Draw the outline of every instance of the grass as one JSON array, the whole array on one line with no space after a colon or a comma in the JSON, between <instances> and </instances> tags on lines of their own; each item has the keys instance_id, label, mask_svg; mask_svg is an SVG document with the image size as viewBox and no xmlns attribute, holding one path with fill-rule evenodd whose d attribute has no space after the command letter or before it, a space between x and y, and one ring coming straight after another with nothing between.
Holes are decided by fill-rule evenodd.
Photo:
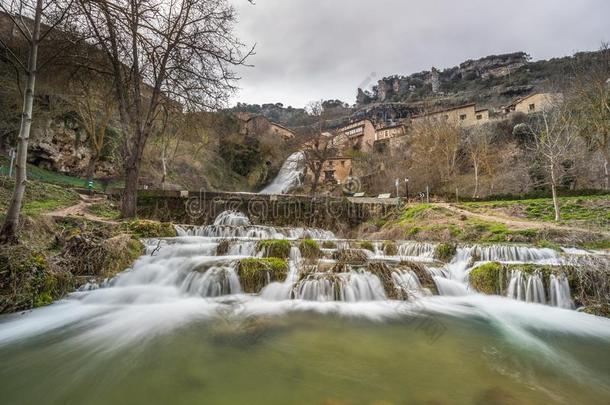
<instances>
[{"instance_id":1,"label":"grass","mask_svg":"<svg viewBox=\"0 0 610 405\"><path fill-rule=\"evenodd\" d=\"M27 176L28 180L33 180L46 183L77 188L87 188L87 179L81 178L60 173L44 169L28 163L27 168ZM8 167L10 163L8 159L0 156L0 176L8 176L9 171ZM93 189L101 192L104 188L102 183L94 180L94 185ZM122 182L114 181L107 185L108 188L117 188L122 187Z\"/></svg>"},{"instance_id":2,"label":"grass","mask_svg":"<svg viewBox=\"0 0 610 405\"><path fill-rule=\"evenodd\" d=\"M91 205L87 208L90 213L97 216L102 218L111 220L115 220L119 219L121 215L119 210L116 204L109 201L104 201L106 202L96 203Z\"/></svg>"},{"instance_id":3,"label":"grass","mask_svg":"<svg viewBox=\"0 0 610 405\"><path fill-rule=\"evenodd\" d=\"M27 182L22 210L22 214L26 216L39 216L45 213L73 205L79 201L79 197L77 193L72 190L66 188L51 184L31 180ZM14 186L14 180L4 177L0 177L0 210L4 213L1 215L2 219L9 205Z\"/></svg>"},{"instance_id":4,"label":"grass","mask_svg":"<svg viewBox=\"0 0 610 405\"><path fill-rule=\"evenodd\" d=\"M562 220L559 223L566 224L582 224L594 228L610 229L610 195L603 195L599 196L561 197L559 199ZM554 209L552 199L548 198L510 201L476 202L463 203L459 206L464 209L476 212L497 211L509 211L509 215L516 215L532 220L547 222L554 222Z\"/></svg>"},{"instance_id":5,"label":"grass","mask_svg":"<svg viewBox=\"0 0 610 405\"><path fill-rule=\"evenodd\" d=\"M285 259L290 256L291 245L289 241L279 239L281 240L264 240L259 243L259 250L263 252L265 257L270 258L274 258Z\"/></svg>"}]
</instances>

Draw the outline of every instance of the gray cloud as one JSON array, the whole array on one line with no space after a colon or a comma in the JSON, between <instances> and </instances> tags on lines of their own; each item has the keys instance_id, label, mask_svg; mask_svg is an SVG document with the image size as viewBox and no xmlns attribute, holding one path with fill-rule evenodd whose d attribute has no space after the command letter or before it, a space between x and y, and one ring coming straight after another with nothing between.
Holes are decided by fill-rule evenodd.
<instances>
[{"instance_id":1,"label":"gray cloud","mask_svg":"<svg viewBox=\"0 0 610 405\"><path fill-rule=\"evenodd\" d=\"M569 55L577 51L597 49L602 41L610 41L610 2L606 0L519 0L504 1L478 0L457 1L451 0L404 1L396 0L257 0L256 5L251 5L245 0L231 0L239 12L238 35L248 44L257 43L256 55L249 61L256 67L239 69L241 90L233 100L252 103L281 102L286 105L301 106L312 100L338 98L353 104L357 87L373 72L379 77L395 74L408 74L435 67L441 68L454 66L467 59L521 50L527 52L536 60Z\"/></svg>"}]
</instances>

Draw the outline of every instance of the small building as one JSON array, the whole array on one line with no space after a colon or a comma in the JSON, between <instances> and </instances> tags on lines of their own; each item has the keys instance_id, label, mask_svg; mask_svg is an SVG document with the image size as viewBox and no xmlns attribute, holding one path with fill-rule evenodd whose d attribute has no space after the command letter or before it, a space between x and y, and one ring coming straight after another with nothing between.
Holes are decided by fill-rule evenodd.
<instances>
[{"instance_id":1,"label":"small building","mask_svg":"<svg viewBox=\"0 0 610 405\"><path fill-rule=\"evenodd\" d=\"M279 124L272 122L263 115L245 113L241 112L236 114L236 116L240 122L240 134L248 136L255 136L270 133L278 136L285 140L294 138L295 132Z\"/></svg>"},{"instance_id":2,"label":"small building","mask_svg":"<svg viewBox=\"0 0 610 405\"><path fill-rule=\"evenodd\" d=\"M563 101L563 95L560 93L534 93L518 99L509 105L503 108L503 109L506 114L510 114L516 112L527 114L530 114L546 110Z\"/></svg>"},{"instance_id":3,"label":"small building","mask_svg":"<svg viewBox=\"0 0 610 405\"><path fill-rule=\"evenodd\" d=\"M285 140L291 139L295 137L295 132L288 128L276 123L272 122L271 123L270 122L272 134L273 133L281 137Z\"/></svg>"},{"instance_id":4,"label":"small building","mask_svg":"<svg viewBox=\"0 0 610 405\"><path fill-rule=\"evenodd\" d=\"M326 160L323 165L322 169L322 173L321 182L331 182L337 184L344 184L352 172L352 159L345 157L334 157Z\"/></svg>"}]
</instances>

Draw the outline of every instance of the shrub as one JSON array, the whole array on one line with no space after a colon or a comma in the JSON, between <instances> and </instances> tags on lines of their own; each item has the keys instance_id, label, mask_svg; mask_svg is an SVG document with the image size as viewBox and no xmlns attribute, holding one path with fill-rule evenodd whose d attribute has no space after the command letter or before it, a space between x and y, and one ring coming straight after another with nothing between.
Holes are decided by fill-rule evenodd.
<instances>
[{"instance_id":1,"label":"shrub","mask_svg":"<svg viewBox=\"0 0 610 405\"><path fill-rule=\"evenodd\" d=\"M263 251L264 257L270 258L270 257L283 259L287 259L290 255L291 245L289 241L285 240L264 240L259 243L259 250Z\"/></svg>"},{"instance_id":2,"label":"shrub","mask_svg":"<svg viewBox=\"0 0 610 405\"><path fill-rule=\"evenodd\" d=\"M313 259L319 259L322 255L319 245L315 240L311 239L304 239L300 242L299 247L301 254L304 258Z\"/></svg>"},{"instance_id":3,"label":"shrub","mask_svg":"<svg viewBox=\"0 0 610 405\"><path fill-rule=\"evenodd\" d=\"M243 290L248 293L258 293L269 282L281 282L285 280L288 272L288 265L286 259L272 258L251 258L238 261L237 270Z\"/></svg>"},{"instance_id":4,"label":"shrub","mask_svg":"<svg viewBox=\"0 0 610 405\"><path fill-rule=\"evenodd\" d=\"M449 262L455 255L457 251L457 244L441 243L436 247L435 254L435 258L440 261Z\"/></svg>"}]
</instances>

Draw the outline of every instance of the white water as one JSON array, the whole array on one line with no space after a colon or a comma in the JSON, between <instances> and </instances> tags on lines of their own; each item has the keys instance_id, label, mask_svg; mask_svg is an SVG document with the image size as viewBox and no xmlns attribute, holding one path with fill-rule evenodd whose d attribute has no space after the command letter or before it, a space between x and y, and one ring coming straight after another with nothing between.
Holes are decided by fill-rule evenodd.
<instances>
[{"instance_id":1,"label":"white water","mask_svg":"<svg viewBox=\"0 0 610 405\"><path fill-rule=\"evenodd\" d=\"M281 168L276 178L266 187L259 192L262 194L284 194L295 188L302 184L304 174L306 167L305 156L303 152L296 152L289 156Z\"/></svg>"},{"instance_id":2,"label":"white water","mask_svg":"<svg viewBox=\"0 0 610 405\"><path fill-rule=\"evenodd\" d=\"M549 281L549 291L545 291L544 283L539 274L528 276L514 272L508 287L510 299L477 295L468 289L468 276L474 253L481 259L503 259L519 262L559 261L559 255L546 249L494 247L460 247L451 263L442 267L430 265L435 244L399 243L401 256L419 258L433 278L440 294L449 297L430 297L414 272L401 270L391 273L395 288L403 292L415 307L406 302L390 301L379 278L362 267L350 267L343 273L324 272L302 259L294 241L289 260L289 272L284 283L269 283L258 295L244 295L235 268L238 260L259 255L256 243L270 235L291 240L306 235L323 240L337 238L331 232L313 229L297 229L254 226L241 213L222 213L213 226L178 228L180 237L147 241L147 254L139 259L132 267L107 283L89 286L89 290L76 292L60 302L24 315L4 318L0 326L0 344L76 324L86 323L81 339L113 338L107 344L123 344L152 337L193 321L215 316L220 308L228 308L238 314L263 313L274 314L296 311L332 312L375 319L393 318L412 313L433 311L458 316L478 311L511 324L508 314L518 313L520 322L535 327L526 320L529 309L517 301L543 303L564 309L573 308L568 280L563 276L552 276ZM599 319L596 332L592 332L589 315L571 312L563 318L548 307L534 310L542 317L548 313L551 318L547 325L558 330L569 330L575 333L598 333L610 335L610 323ZM217 256L218 243L228 235L232 238L226 256ZM349 247L350 241L340 241L337 247ZM333 264L328 258L319 263ZM490 310L488 303L498 304Z\"/></svg>"}]
</instances>

